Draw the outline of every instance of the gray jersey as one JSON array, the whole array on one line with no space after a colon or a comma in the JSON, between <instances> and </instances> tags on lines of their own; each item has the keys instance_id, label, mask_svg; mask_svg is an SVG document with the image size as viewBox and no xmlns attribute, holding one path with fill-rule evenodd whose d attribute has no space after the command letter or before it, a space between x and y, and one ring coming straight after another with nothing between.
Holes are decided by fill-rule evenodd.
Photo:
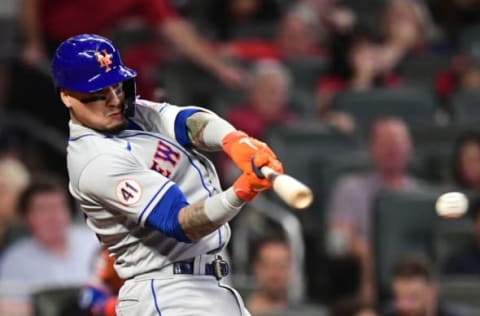
<instances>
[{"instance_id":1,"label":"gray jersey","mask_svg":"<svg viewBox=\"0 0 480 316\"><path fill-rule=\"evenodd\" d=\"M70 180L70 190L87 216L86 222L116 259L115 267L120 277L126 279L139 274L159 269L173 262L184 260L208 253L215 253L224 247L230 238L230 230L228 225L224 225L214 232L195 242L189 243L180 242L146 226L146 220L154 208L163 200L167 200L169 188L176 184L183 193L190 204L202 200L221 191L219 180L213 165L209 160L188 145L185 122L188 113L199 108L179 107L165 103L155 103L143 100L137 100L136 109L129 128L115 135L106 135L70 122L70 135L67 161Z\"/></svg>"}]
</instances>

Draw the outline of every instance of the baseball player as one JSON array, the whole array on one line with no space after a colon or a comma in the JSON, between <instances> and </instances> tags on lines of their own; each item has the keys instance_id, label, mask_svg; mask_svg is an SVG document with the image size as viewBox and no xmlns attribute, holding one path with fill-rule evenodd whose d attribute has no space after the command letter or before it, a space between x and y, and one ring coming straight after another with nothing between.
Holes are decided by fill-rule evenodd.
<instances>
[{"instance_id":1,"label":"baseball player","mask_svg":"<svg viewBox=\"0 0 480 316\"><path fill-rule=\"evenodd\" d=\"M66 39L57 49L52 64L52 75L62 101L69 110L71 119L69 123L70 134L67 160L71 193L78 201L86 216L86 223L98 236L103 245L115 259L115 270L125 282L120 290L116 309L117 315L210 315L250 315L236 291L222 283L222 278L229 273L229 266L218 254L228 243L230 236L228 221L236 215L245 203L253 199L259 192L271 188L271 183L261 175L258 168L265 165L282 174L282 165L268 146L238 130L215 114L199 107L180 107L166 103L155 103L135 98L135 71L123 65L119 53L110 40L97 35L83 34ZM222 192L214 165L196 149L208 151L224 150L243 172L230 188Z\"/></svg>"}]
</instances>

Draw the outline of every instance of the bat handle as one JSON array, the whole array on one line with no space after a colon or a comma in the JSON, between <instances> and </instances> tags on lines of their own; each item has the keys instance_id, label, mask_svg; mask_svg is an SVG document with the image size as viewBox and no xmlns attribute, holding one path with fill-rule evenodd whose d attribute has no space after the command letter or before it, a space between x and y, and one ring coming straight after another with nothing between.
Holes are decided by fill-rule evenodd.
<instances>
[{"instance_id":1,"label":"bat handle","mask_svg":"<svg viewBox=\"0 0 480 316\"><path fill-rule=\"evenodd\" d=\"M313 199L313 195L311 190L307 186L296 179L288 175L278 173L272 169L266 166L264 166L259 169L265 177L273 183L273 189L282 200L290 206L296 209L304 209L308 207L312 203Z\"/></svg>"},{"instance_id":2,"label":"bat handle","mask_svg":"<svg viewBox=\"0 0 480 316\"><path fill-rule=\"evenodd\" d=\"M260 168L260 170L264 177L268 179L269 181L273 183L276 177L280 175L274 170L267 166L264 166Z\"/></svg>"}]
</instances>

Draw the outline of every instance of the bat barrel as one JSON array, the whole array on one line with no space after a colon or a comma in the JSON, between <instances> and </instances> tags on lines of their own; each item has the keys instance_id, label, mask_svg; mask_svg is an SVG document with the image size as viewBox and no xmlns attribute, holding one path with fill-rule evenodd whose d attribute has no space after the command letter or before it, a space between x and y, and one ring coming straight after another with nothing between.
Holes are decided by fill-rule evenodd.
<instances>
[{"instance_id":1,"label":"bat barrel","mask_svg":"<svg viewBox=\"0 0 480 316\"><path fill-rule=\"evenodd\" d=\"M307 186L296 179L288 175L283 174L279 174L270 168L266 167L262 167L261 170L264 175L273 183L273 188L277 195L290 206L294 208L299 210L307 208L312 203L313 199L313 195L311 190Z\"/></svg>"}]
</instances>

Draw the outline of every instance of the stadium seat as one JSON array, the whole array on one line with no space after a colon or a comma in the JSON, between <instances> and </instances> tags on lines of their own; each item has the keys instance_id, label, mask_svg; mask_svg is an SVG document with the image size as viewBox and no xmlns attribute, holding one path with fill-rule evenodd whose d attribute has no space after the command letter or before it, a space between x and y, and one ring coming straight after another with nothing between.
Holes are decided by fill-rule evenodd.
<instances>
[{"instance_id":1,"label":"stadium seat","mask_svg":"<svg viewBox=\"0 0 480 316\"><path fill-rule=\"evenodd\" d=\"M471 26L464 29L461 35L460 42L462 48L466 52L476 58L480 57L480 23L475 25Z\"/></svg>"},{"instance_id":2,"label":"stadium seat","mask_svg":"<svg viewBox=\"0 0 480 316\"><path fill-rule=\"evenodd\" d=\"M313 90L316 82L324 72L328 69L329 65L329 59L322 57L304 57L300 58L291 58L286 60L285 64L290 71L292 78L294 89L308 90L306 91Z\"/></svg>"},{"instance_id":3,"label":"stadium seat","mask_svg":"<svg viewBox=\"0 0 480 316\"><path fill-rule=\"evenodd\" d=\"M296 123L285 126L278 126L271 129L267 132L266 141L272 148L283 163L286 172L293 175L302 181L308 184L312 184L312 171L309 163L322 157L331 156L336 156L346 152L350 152L356 149L360 148L361 144L357 135L351 134L345 134L338 131L329 126L323 125L317 122L300 121Z\"/></svg>"},{"instance_id":4,"label":"stadium seat","mask_svg":"<svg viewBox=\"0 0 480 316\"><path fill-rule=\"evenodd\" d=\"M81 309L78 304L79 287L60 287L58 288L47 289L34 293L32 301L33 301L34 316L87 316L89 314Z\"/></svg>"},{"instance_id":5,"label":"stadium seat","mask_svg":"<svg viewBox=\"0 0 480 316\"><path fill-rule=\"evenodd\" d=\"M454 123L457 125L479 126L477 125L480 121L480 91L474 91L468 92L460 92L454 95L450 101L453 112L454 118Z\"/></svg>"},{"instance_id":6,"label":"stadium seat","mask_svg":"<svg viewBox=\"0 0 480 316\"><path fill-rule=\"evenodd\" d=\"M417 189L411 192L381 192L376 199L373 210L373 245L375 257L375 266L378 288L381 296L384 296L388 291L390 283L390 274L394 263L404 256L410 254L421 254L432 258L433 254L432 243L437 218L434 207L436 199L440 193L439 189Z\"/></svg>"},{"instance_id":7,"label":"stadium seat","mask_svg":"<svg viewBox=\"0 0 480 316\"><path fill-rule=\"evenodd\" d=\"M433 248L436 270L440 273L443 266L449 254L455 253L469 245L474 243L473 221L465 214L464 216L458 219L441 219L437 220L437 224L435 229L433 241Z\"/></svg>"},{"instance_id":8,"label":"stadium seat","mask_svg":"<svg viewBox=\"0 0 480 316\"><path fill-rule=\"evenodd\" d=\"M451 176L451 160L453 153L455 141L465 128L457 125L443 126L428 125L424 126L415 126L410 129L411 135L413 141L415 154L418 168L415 173L421 178L433 183L447 183Z\"/></svg>"},{"instance_id":9,"label":"stadium seat","mask_svg":"<svg viewBox=\"0 0 480 316\"><path fill-rule=\"evenodd\" d=\"M442 279L439 283L439 291L440 299L453 303L460 304L463 306L467 306L472 308L470 315L480 315L480 302L479 298L480 288L480 278L470 277L466 278L454 277L455 278Z\"/></svg>"},{"instance_id":10,"label":"stadium seat","mask_svg":"<svg viewBox=\"0 0 480 316\"><path fill-rule=\"evenodd\" d=\"M401 78L403 86L413 88L432 89L435 77L438 72L444 69L450 63L450 56L447 54L443 54L435 55L432 54L424 56L407 58L402 64L401 69Z\"/></svg>"},{"instance_id":11,"label":"stadium seat","mask_svg":"<svg viewBox=\"0 0 480 316\"><path fill-rule=\"evenodd\" d=\"M437 106L433 94L421 90L403 89L374 89L367 91L348 91L341 93L334 98L332 106L332 110L341 111L349 113L353 116L360 128L365 132L372 122L377 118L381 116L396 116L402 118L411 126L433 123L435 111Z\"/></svg>"},{"instance_id":12,"label":"stadium seat","mask_svg":"<svg viewBox=\"0 0 480 316\"><path fill-rule=\"evenodd\" d=\"M326 215L328 211L328 207L332 192L337 182L341 177L351 173L360 173L372 170L372 164L368 152L359 150L337 155L331 155L312 161L310 167L312 178L312 188L314 192L315 198L312 208L313 211L304 215L309 219L304 223L306 231L313 231L319 238L319 246L323 249L324 241L324 234L318 232L325 232L326 220Z\"/></svg>"}]
</instances>

